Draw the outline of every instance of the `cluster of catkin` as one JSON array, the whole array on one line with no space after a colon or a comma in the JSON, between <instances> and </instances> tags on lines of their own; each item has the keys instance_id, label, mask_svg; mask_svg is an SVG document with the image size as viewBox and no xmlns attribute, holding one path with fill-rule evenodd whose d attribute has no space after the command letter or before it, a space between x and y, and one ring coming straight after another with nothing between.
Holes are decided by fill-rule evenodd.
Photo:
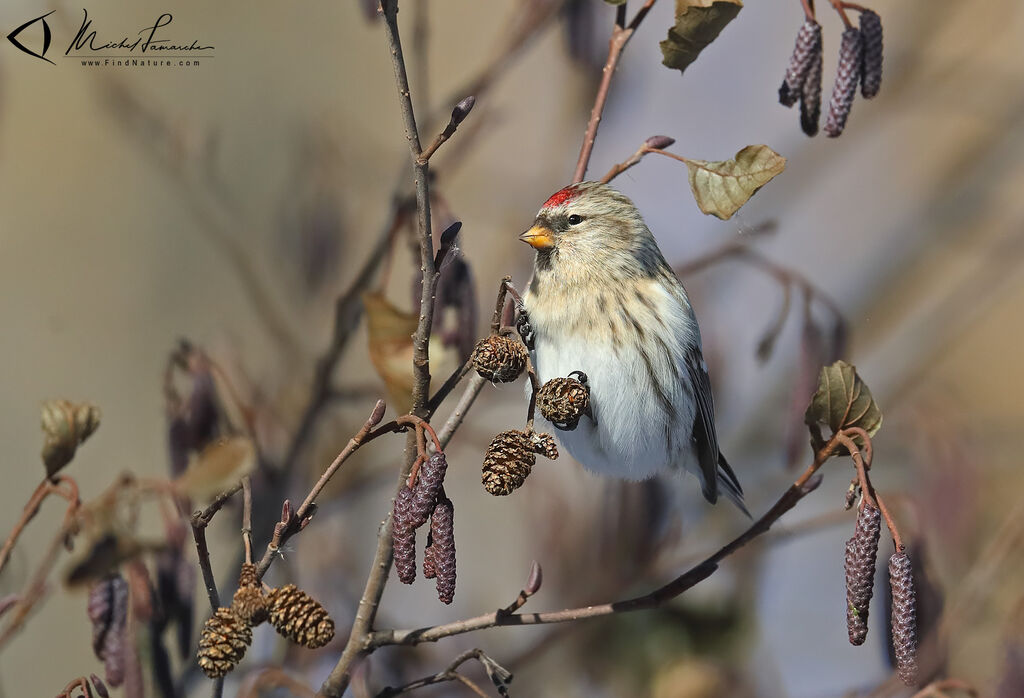
<instances>
[{"instance_id":1,"label":"cluster of catkin","mask_svg":"<svg viewBox=\"0 0 1024 698\"><path fill-rule=\"evenodd\" d=\"M860 9L859 27L847 26L842 35L837 72L823 131L830 137L838 137L843 131L854 101L859 83L863 98L871 99L879 93L882 75L883 43L882 23L878 14L868 9ZM810 137L818 133L821 109L823 47L821 26L814 18L807 18L799 30L792 55L779 91L779 102L790 108L799 101L801 129Z\"/></svg>"},{"instance_id":2,"label":"cluster of catkin","mask_svg":"<svg viewBox=\"0 0 1024 698\"><path fill-rule=\"evenodd\" d=\"M847 604L847 624L851 645L861 645L866 641L869 606L872 598L882 515L876 505L864 498L859 506L854 535L846 542L845 561ZM889 573L892 598L891 620L892 640L899 678L912 687L917 682L917 659L916 597L910 561L904 549L897 549L889 560Z\"/></svg>"},{"instance_id":3,"label":"cluster of catkin","mask_svg":"<svg viewBox=\"0 0 1024 698\"><path fill-rule=\"evenodd\" d=\"M421 464L412 487L404 484L395 498L392 519L393 549L395 566L401 583L412 584L416 577L416 530L430 522L423 562L423 577L435 580L439 600L446 604L451 604L454 598L457 572L454 533L454 505L444 492L443 481L448 466L444 452L435 452Z\"/></svg>"},{"instance_id":4,"label":"cluster of catkin","mask_svg":"<svg viewBox=\"0 0 1024 698\"><path fill-rule=\"evenodd\" d=\"M241 660L252 641L252 628L268 620L279 633L295 643L311 649L322 647L333 639L335 630L334 623L322 605L303 591L291 584L264 592L252 563L242 565L238 589L234 595L231 606L218 608L212 617L206 621L201 635L197 663L210 678L222 677L232 670Z\"/></svg>"},{"instance_id":5,"label":"cluster of catkin","mask_svg":"<svg viewBox=\"0 0 1024 698\"><path fill-rule=\"evenodd\" d=\"M528 422L527 429L503 431L493 438L485 453L482 470L482 483L487 492L496 496L508 495L520 487L532 471L538 454L552 460L558 457L557 445L551 435L534 431ZM543 417L560 430L573 430L577 427L582 416L590 414L589 390L586 385L586 376L580 372L575 372L579 377L559 377L548 381L539 389L534 397ZM481 377L494 382L510 382L516 380L528 366L528 354L523 344L506 335L491 335L477 343L471 358L474 368Z\"/></svg>"}]
</instances>

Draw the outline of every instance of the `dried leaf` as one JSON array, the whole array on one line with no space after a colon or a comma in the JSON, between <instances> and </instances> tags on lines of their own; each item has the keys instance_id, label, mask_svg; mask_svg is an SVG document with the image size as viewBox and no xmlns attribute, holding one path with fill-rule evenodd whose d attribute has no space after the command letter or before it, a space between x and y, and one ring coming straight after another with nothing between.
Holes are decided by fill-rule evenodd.
<instances>
[{"instance_id":1,"label":"dried leaf","mask_svg":"<svg viewBox=\"0 0 1024 698\"><path fill-rule=\"evenodd\" d=\"M379 293L366 293L363 297L368 329L370 358L378 374L385 383L389 392L390 402L400 414L410 410L413 381L413 335L416 331L418 323L417 315L400 310ZM429 341L432 371L442 374L446 364L439 360L450 358L444 350L443 338L434 334Z\"/></svg>"},{"instance_id":2,"label":"dried leaf","mask_svg":"<svg viewBox=\"0 0 1024 698\"><path fill-rule=\"evenodd\" d=\"M738 13L743 6L741 0L676 0L675 25L669 29L667 38L660 43L664 65L682 72L697 58L701 51L714 41L722 30Z\"/></svg>"},{"instance_id":3,"label":"dried leaf","mask_svg":"<svg viewBox=\"0 0 1024 698\"><path fill-rule=\"evenodd\" d=\"M805 414L805 422L809 428L815 449L821 449L826 442L822 435L820 427L827 424L833 434L850 427L860 427L873 437L882 424L882 413L873 398L868 388L858 375L854 366L840 360L829 366L823 367L819 376L818 387Z\"/></svg>"},{"instance_id":4,"label":"dried leaf","mask_svg":"<svg viewBox=\"0 0 1024 698\"><path fill-rule=\"evenodd\" d=\"M180 493L195 500L206 501L237 484L242 478L252 472L256 459L256 449L252 441L246 437L237 436L220 440L211 444L201 451L186 471L173 483Z\"/></svg>"},{"instance_id":5,"label":"dried leaf","mask_svg":"<svg viewBox=\"0 0 1024 698\"><path fill-rule=\"evenodd\" d=\"M740 150L732 160L712 162L700 160L686 159L689 172L689 181L695 200L703 213L713 215L726 221L755 194L759 189L784 170L787 160L766 145L751 145Z\"/></svg>"},{"instance_id":6,"label":"dried leaf","mask_svg":"<svg viewBox=\"0 0 1024 698\"><path fill-rule=\"evenodd\" d=\"M41 424L45 437L42 455L48 477L52 477L72 460L79 445L83 442L98 428L101 416L99 408L89 403L76 404L66 400L51 400L43 403L41 411Z\"/></svg>"},{"instance_id":7,"label":"dried leaf","mask_svg":"<svg viewBox=\"0 0 1024 698\"><path fill-rule=\"evenodd\" d=\"M412 337L418 327L417 315L401 311L379 293L367 293L363 297L367 320L370 356L372 363L389 391L390 401L401 414L410 408L413 383L412 363L413 345Z\"/></svg>"}]
</instances>

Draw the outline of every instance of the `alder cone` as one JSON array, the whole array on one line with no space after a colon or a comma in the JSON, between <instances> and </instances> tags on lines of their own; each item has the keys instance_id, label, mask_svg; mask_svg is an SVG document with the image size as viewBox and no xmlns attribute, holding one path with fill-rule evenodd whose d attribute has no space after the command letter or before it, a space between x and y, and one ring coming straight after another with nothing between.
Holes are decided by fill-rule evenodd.
<instances>
[{"instance_id":1,"label":"alder cone","mask_svg":"<svg viewBox=\"0 0 1024 698\"><path fill-rule=\"evenodd\" d=\"M516 380L526 368L528 353L522 343L504 335L492 335L477 342L471 357L472 364L480 376L488 380L496 382L510 382Z\"/></svg>"},{"instance_id":2,"label":"alder cone","mask_svg":"<svg viewBox=\"0 0 1024 698\"><path fill-rule=\"evenodd\" d=\"M312 649L322 647L333 639L335 630L334 623L322 605L292 583L275 589L270 592L268 599L270 606L269 621L280 634L305 647Z\"/></svg>"},{"instance_id":3,"label":"alder cone","mask_svg":"<svg viewBox=\"0 0 1024 698\"><path fill-rule=\"evenodd\" d=\"M822 38L821 27L815 20L807 19L800 28L785 76L782 85L779 90L779 100L784 106L791 107L799 100L806 78L816 57L821 51Z\"/></svg>"},{"instance_id":4,"label":"alder cone","mask_svg":"<svg viewBox=\"0 0 1024 698\"><path fill-rule=\"evenodd\" d=\"M883 55L883 31L880 16L871 10L866 10L860 13L859 25L863 41L863 54L861 64L861 93L864 98L870 99L876 96L879 92L882 79Z\"/></svg>"},{"instance_id":5,"label":"alder cone","mask_svg":"<svg viewBox=\"0 0 1024 698\"><path fill-rule=\"evenodd\" d=\"M252 633L250 625L227 608L219 608L210 619L206 621L201 635L198 653L198 664L207 676L211 678L223 677L240 662L252 640Z\"/></svg>"},{"instance_id":6,"label":"alder cone","mask_svg":"<svg viewBox=\"0 0 1024 698\"><path fill-rule=\"evenodd\" d=\"M861 645L866 640L869 605L873 594L874 578L881 523L881 518L879 510L865 502L859 510L854 535L846 542L845 563L847 598L847 621L850 644Z\"/></svg>"},{"instance_id":7,"label":"alder cone","mask_svg":"<svg viewBox=\"0 0 1024 698\"><path fill-rule=\"evenodd\" d=\"M510 494L524 483L536 461L533 442L524 431L512 430L497 434L486 450L483 463L482 482L485 489L492 495L501 496Z\"/></svg>"},{"instance_id":8,"label":"alder cone","mask_svg":"<svg viewBox=\"0 0 1024 698\"><path fill-rule=\"evenodd\" d=\"M442 498L437 504L431 519L432 552L431 556L436 574L436 586L439 600L446 604L451 604L454 598L456 582L456 553L454 535L454 510L453 503L448 498Z\"/></svg>"},{"instance_id":9,"label":"alder cone","mask_svg":"<svg viewBox=\"0 0 1024 698\"><path fill-rule=\"evenodd\" d=\"M590 405L590 394L586 386L577 379L570 377L557 377L546 382L540 389L537 396L537 405L543 417L560 429L571 430L576 428L581 417L588 412Z\"/></svg>"},{"instance_id":10,"label":"alder cone","mask_svg":"<svg viewBox=\"0 0 1024 698\"><path fill-rule=\"evenodd\" d=\"M896 552L891 557L889 563L889 571L892 596L891 623L893 647L897 665L897 672L901 680L908 686L915 686L918 678L917 649L916 596L910 558L903 552Z\"/></svg>"},{"instance_id":11,"label":"alder cone","mask_svg":"<svg viewBox=\"0 0 1024 698\"><path fill-rule=\"evenodd\" d=\"M556 442L552 435L544 433L536 433L534 436L534 448L535 452L540 454L551 460L556 460L559 455Z\"/></svg>"},{"instance_id":12,"label":"alder cone","mask_svg":"<svg viewBox=\"0 0 1024 698\"><path fill-rule=\"evenodd\" d=\"M806 135L812 137L818 134L821 109L823 69L823 49L820 41L813 54L807 74L800 93L800 110L801 128Z\"/></svg>"},{"instance_id":13,"label":"alder cone","mask_svg":"<svg viewBox=\"0 0 1024 698\"><path fill-rule=\"evenodd\" d=\"M838 137L843 131L855 98L860 75L864 44L862 35L859 29L850 26L843 33L839 56L838 68L824 128L825 134L830 137Z\"/></svg>"},{"instance_id":14,"label":"alder cone","mask_svg":"<svg viewBox=\"0 0 1024 698\"><path fill-rule=\"evenodd\" d=\"M263 623L267 618L269 612L266 599L259 588L251 586L242 586L234 593L231 609L238 617L253 626Z\"/></svg>"},{"instance_id":15,"label":"alder cone","mask_svg":"<svg viewBox=\"0 0 1024 698\"><path fill-rule=\"evenodd\" d=\"M238 617L252 625L258 625L266 620L268 613L267 602L259 585L255 564L245 562L242 566L239 578L239 587L233 598L231 609Z\"/></svg>"}]
</instances>

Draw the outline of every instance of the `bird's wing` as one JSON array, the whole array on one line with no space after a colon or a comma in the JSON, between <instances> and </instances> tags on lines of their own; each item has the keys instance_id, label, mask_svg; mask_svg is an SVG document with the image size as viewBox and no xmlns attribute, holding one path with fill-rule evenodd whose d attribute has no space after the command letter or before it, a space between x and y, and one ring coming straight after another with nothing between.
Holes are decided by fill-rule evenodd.
<instances>
[{"instance_id":1,"label":"bird's wing","mask_svg":"<svg viewBox=\"0 0 1024 698\"><path fill-rule=\"evenodd\" d=\"M699 466L704 497L711 503L716 502L718 493L718 478L719 450L714 421L713 399L708 371L699 344L694 343L689 346L685 355L685 362L694 394L694 399L697 406L692 436Z\"/></svg>"}]
</instances>

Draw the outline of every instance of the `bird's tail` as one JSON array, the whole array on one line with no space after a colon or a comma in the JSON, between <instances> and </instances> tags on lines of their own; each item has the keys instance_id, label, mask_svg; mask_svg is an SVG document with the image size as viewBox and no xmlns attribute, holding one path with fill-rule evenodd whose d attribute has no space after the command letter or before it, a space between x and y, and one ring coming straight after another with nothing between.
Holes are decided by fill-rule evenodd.
<instances>
[{"instance_id":1,"label":"bird's tail","mask_svg":"<svg viewBox=\"0 0 1024 698\"><path fill-rule=\"evenodd\" d=\"M718 461L717 480L720 491L723 494L739 508L748 518L753 518L745 506L743 499L743 491L738 479L731 467L723 455L719 453Z\"/></svg>"}]
</instances>

